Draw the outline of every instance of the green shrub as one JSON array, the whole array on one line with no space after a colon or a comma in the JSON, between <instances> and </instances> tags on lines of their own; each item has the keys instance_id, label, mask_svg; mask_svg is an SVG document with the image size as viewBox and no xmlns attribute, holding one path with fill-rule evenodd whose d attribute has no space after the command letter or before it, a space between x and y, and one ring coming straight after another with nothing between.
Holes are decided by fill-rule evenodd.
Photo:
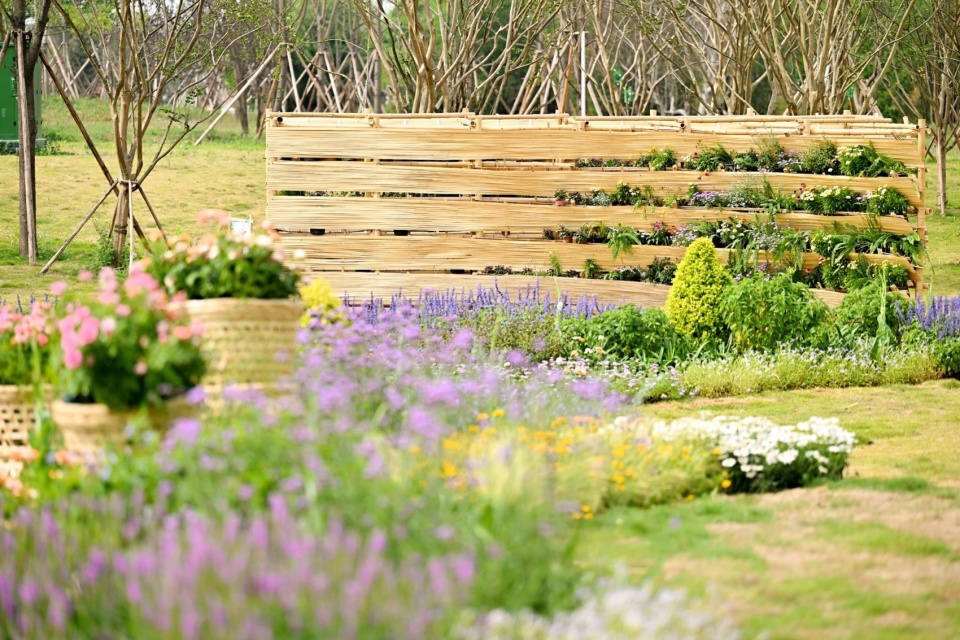
<instances>
[{"instance_id":1,"label":"green shrub","mask_svg":"<svg viewBox=\"0 0 960 640\"><path fill-rule=\"evenodd\" d=\"M832 141L824 140L813 145L801 155L801 171L804 173L823 174L838 174L837 146Z\"/></svg>"},{"instance_id":2,"label":"green shrub","mask_svg":"<svg viewBox=\"0 0 960 640\"><path fill-rule=\"evenodd\" d=\"M877 335L880 324L881 311L883 311L884 321L887 327L896 334L899 330L899 324L896 306L898 302L903 303L903 298L896 294L881 290L881 285L875 282L848 293L834 312L834 323L860 336L872 337Z\"/></svg>"},{"instance_id":3,"label":"green shrub","mask_svg":"<svg viewBox=\"0 0 960 640\"><path fill-rule=\"evenodd\" d=\"M700 238L689 246L683 259L678 266L665 308L667 315L681 334L697 339L710 340L723 337L726 332L721 305L725 290L732 282L730 274L718 258L715 247L709 239Z\"/></svg>"},{"instance_id":4,"label":"green shrub","mask_svg":"<svg viewBox=\"0 0 960 640\"><path fill-rule=\"evenodd\" d=\"M803 343L825 319L828 313L826 304L815 296L804 284L793 282L787 274L771 278L762 274L740 280L727 290L722 303L722 310L736 347L746 350L771 350L784 343Z\"/></svg>"},{"instance_id":5,"label":"green shrub","mask_svg":"<svg viewBox=\"0 0 960 640\"><path fill-rule=\"evenodd\" d=\"M950 377L960 377L960 338L956 337L952 337L943 339L934 343L933 348L933 354L937 363L943 370L945 376Z\"/></svg>"},{"instance_id":6,"label":"green shrub","mask_svg":"<svg viewBox=\"0 0 960 640\"><path fill-rule=\"evenodd\" d=\"M580 316L568 318L563 324L563 333L572 338L568 343L571 349L578 351L580 355L590 360L619 359L636 359L669 362L681 359L691 350L688 341L676 330L663 310L655 308L643 310L631 304L625 304L613 310L599 314L589 319Z\"/></svg>"}]
</instances>

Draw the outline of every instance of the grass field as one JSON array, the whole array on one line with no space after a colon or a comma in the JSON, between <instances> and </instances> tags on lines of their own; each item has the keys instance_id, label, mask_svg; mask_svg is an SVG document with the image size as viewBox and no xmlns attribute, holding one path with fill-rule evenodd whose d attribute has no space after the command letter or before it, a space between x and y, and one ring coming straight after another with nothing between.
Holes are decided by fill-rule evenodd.
<instances>
[{"instance_id":1,"label":"grass field","mask_svg":"<svg viewBox=\"0 0 960 640\"><path fill-rule=\"evenodd\" d=\"M580 561L589 567L623 563L632 575L684 586L701 595L715 591L745 625L748 637L831 639L850 638L960 638L960 414L960 382L944 380L913 387L798 391L729 399L657 404L644 410L648 419L669 418L700 411L738 415L762 415L790 424L814 415L837 417L860 438L847 479L821 487L760 496L714 497L645 510L617 509L585 525ZM263 144L240 138L234 121L228 118L219 133L197 148L188 140L163 163L144 185L168 232L197 232L193 218L199 209L214 207L260 219L265 207ZM107 188L104 179L61 105L45 103L45 136L57 138L65 154L38 158L39 227L41 258L48 258ZM72 275L93 262L98 234L91 223L45 278L16 257L17 201L16 158L0 156L0 298L42 292L51 281ZM945 219L935 215L929 220L931 267L926 273L935 293L960 294L960 154L950 157L951 210ZM110 150L109 119L101 103L85 102L81 105L100 150ZM95 218L100 225L109 225L109 209Z\"/></svg>"},{"instance_id":2,"label":"grass field","mask_svg":"<svg viewBox=\"0 0 960 640\"><path fill-rule=\"evenodd\" d=\"M192 145L198 134L192 133L146 181L144 187L167 232L198 232L194 222L196 212L205 208L222 208L236 215L262 219L265 214L265 168L263 142L241 137L235 118L227 116L201 146ZM44 262L102 196L108 185L60 100L45 101L43 135L57 140L64 154L37 158L38 224L40 258ZM17 158L0 155L0 297L42 292L51 281L74 274L93 263L97 237L95 225L108 226L112 212L108 202L45 277L17 258ZM950 157L948 200L953 203L946 219L934 215L929 221L931 266L926 275L935 293L955 294L960 292L960 153ZM111 167L112 131L106 105L98 100L80 101L79 108L99 150ZM149 216L142 203L134 216ZM931 207L936 201L935 190L928 192ZM155 144L160 131L157 127L149 139Z\"/></svg>"},{"instance_id":3,"label":"grass field","mask_svg":"<svg viewBox=\"0 0 960 640\"><path fill-rule=\"evenodd\" d=\"M702 595L714 591L731 606L745 627L747 639L766 631L771 639L943 639L960 637L960 434L960 383L952 379L915 386L795 391L736 399L706 400L654 405L644 411L648 419L680 417L698 411L741 416L760 415L788 425L813 415L839 417L843 426L854 431L860 439L845 480L818 487L757 496L715 497L645 510L617 509L590 524L580 560L601 566L622 562L634 576L682 586Z\"/></svg>"}]
</instances>

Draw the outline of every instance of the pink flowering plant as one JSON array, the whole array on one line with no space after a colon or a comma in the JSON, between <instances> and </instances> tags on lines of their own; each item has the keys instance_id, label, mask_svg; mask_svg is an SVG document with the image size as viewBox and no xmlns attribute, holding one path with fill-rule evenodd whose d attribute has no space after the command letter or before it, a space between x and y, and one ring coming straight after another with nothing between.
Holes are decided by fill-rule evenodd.
<instances>
[{"instance_id":1,"label":"pink flowering plant","mask_svg":"<svg viewBox=\"0 0 960 640\"><path fill-rule=\"evenodd\" d=\"M8 304L0 305L0 385L14 385L23 386L33 384L39 381L42 375L46 358L50 345L50 337L52 330L52 304L47 301L35 301L28 312L24 312ZM54 289L59 291L59 283L55 283Z\"/></svg>"},{"instance_id":2,"label":"pink flowering plant","mask_svg":"<svg viewBox=\"0 0 960 640\"><path fill-rule=\"evenodd\" d=\"M186 235L155 248L153 257L143 260L147 270L169 293L184 292L189 300L226 298L253 299L286 299L296 295L300 275L284 264L286 253L277 243L278 237L266 220L250 233L205 234L194 244ZM229 218L227 212L204 210L198 216L199 223L217 222L222 226L228 224Z\"/></svg>"},{"instance_id":3,"label":"pink flowering plant","mask_svg":"<svg viewBox=\"0 0 960 640\"><path fill-rule=\"evenodd\" d=\"M83 403L103 403L113 410L134 410L179 396L198 385L206 369L199 345L201 326L191 325L171 303L171 298L142 266L135 265L122 284L113 269L104 268L99 275L100 290L94 298L69 297L57 322L57 338L53 358L59 390L67 401ZM83 272L80 280L91 280L92 274Z\"/></svg>"}]
</instances>

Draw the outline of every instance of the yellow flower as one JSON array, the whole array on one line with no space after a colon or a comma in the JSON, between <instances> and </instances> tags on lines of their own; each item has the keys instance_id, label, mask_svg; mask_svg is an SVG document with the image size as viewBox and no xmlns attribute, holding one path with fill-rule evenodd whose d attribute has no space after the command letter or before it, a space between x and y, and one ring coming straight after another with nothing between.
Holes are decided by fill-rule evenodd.
<instances>
[{"instance_id":1,"label":"yellow flower","mask_svg":"<svg viewBox=\"0 0 960 640\"><path fill-rule=\"evenodd\" d=\"M582 506L582 510L584 513L588 513L592 511L591 507L589 505L585 504L583 505Z\"/></svg>"},{"instance_id":2,"label":"yellow flower","mask_svg":"<svg viewBox=\"0 0 960 640\"><path fill-rule=\"evenodd\" d=\"M420 447L416 445L411 445L408 449L409 452L415 454L419 454L421 451Z\"/></svg>"},{"instance_id":3,"label":"yellow flower","mask_svg":"<svg viewBox=\"0 0 960 640\"><path fill-rule=\"evenodd\" d=\"M479 433L480 429L478 425L471 425L468 430L472 433Z\"/></svg>"},{"instance_id":4,"label":"yellow flower","mask_svg":"<svg viewBox=\"0 0 960 640\"><path fill-rule=\"evenodd\" d=\"M583 517L581 513L577 512L575 513L573 513L571 517L576 520L580 520Z\"/></svg>"},{"instance_id":5,"label":"yellow flower","mask_svg":"<svg viewBox=\"0 0 960 640\"><path fill-rule=\"evenodd\" d=\"M686 502L687 501L691 501L694 500L695 496L692 494L690 494L685 497Z\"/></svg>"},{"instance_id":6,"label":"yellow flower","mask_svg":"<svg viewBox=\"0 0 960 640\"><path fill-rule=\"evenodd\" d=\"M724 479L721 484L722 489L728 489L732 484L732 482L728 479Z\"/></svg>"},{"instance_id":7,"label":"yellow flower","mask_svg":"<svg viewBox=\"0 0 960 640\"><path fill-rule=\"evenodd\" d=\"M495 418L503 417L505 415L505 411L501 409L496 409L492 412L492 416Z\"/></svg>"},{"instance_id":8,"label":"yellow flower","mask_svg":"<svg viewBox=\"0 0 960 640\"><path fill-rule=\"evenodd\" d=\"M716 448L712 450L713 455L719 456L723 454L723 452L720 448Z\"/></svg>"},{"instance_id":9,"label":"yellow flower","mask_svg":"<svg viewBox=\"0 0 960 640\"><path fill-rule=\"evenodd\" d=\"M441 467L441 475L445 478L451 478L457 476L459 472L457 468L453 465L446 461L443 461Z\"/></svg>"},{"instance_id":10,"label":"yellow flower","mask_svg":"<svg viewBox=\"0 0 960 640\"><path fill-rule=\"evenodd\" d=\"M585 520L589 520L593 518L593 514L592 513L588 513L583 516L583 517Z\"/></svg>"},{"instance_id":11,"label":"yellow flower","mask_svg":"<svg viewBox=\"0 0 960 640\"><path fill-rule=\"evenodd\" d=\"M490 418L489 414L485 413L486 412L481 412L476 415L476 419L482 421L487 420Z\"/></svg>"}]
</instances>

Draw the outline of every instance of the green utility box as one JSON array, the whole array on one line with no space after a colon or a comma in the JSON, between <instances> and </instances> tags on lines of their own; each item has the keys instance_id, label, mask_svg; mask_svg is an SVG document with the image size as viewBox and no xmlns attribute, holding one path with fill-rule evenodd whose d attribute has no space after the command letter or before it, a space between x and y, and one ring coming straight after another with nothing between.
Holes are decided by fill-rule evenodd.
<instances>
[{"instance_id":1,"label":"green utility box","mask_svg":"<svg viewBox=\"0 0 960 640\"><path fill-rule=\"evenodd\" d=\"M14 44L10 43L0 70L0 151L5 147L11 150L15 151L18 146L18 126L19 122L17 94L17 63L16 48ZM37 63L34 72L35 76L34 84L37 125L41 122L41 106L42 100L41 77L41 64Z\"/></svg>"}]
</instances>

